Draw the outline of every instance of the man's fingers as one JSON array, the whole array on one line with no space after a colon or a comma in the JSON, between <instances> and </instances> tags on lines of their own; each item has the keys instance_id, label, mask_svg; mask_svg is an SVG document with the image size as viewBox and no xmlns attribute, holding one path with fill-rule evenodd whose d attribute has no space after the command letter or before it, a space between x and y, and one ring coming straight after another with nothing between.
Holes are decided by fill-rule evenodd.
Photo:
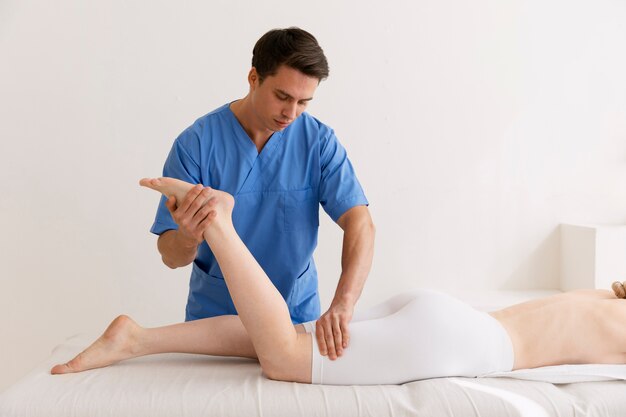
<instances>
[{"instance_id":1,"label":"man's fingers","mask_svg":"<svg viewBox=\"0 0 626 417\"><path fill-rule=\"evenodd\" d=\"M210 211L198 225L198 228L203 231L211 222L216 216L216 212L214 211Z\"/></svg>"},{"instance_id":2,"label":"man's fingers","mask_svg":"<svg viewBox=\"0 0 626 417\"><path fill-rule=\"evenodd\" d=\"M340 324L343 342L342 343L342 347L343 349L347 348L349 343L350 335L347 322L346 322L341 321Z\"/></svg>"},{"instance_id":3,"label":"man's fingers","mask_svg":"<svg viewBox=\"0 0 626 417\"><path fill-rule=\"evenodd\" d=\"M201 192L202 192L203 188L202 184L198 184L192 188L186 195L182 203L179 207L180 208L181 208L183 212L187 212L192 204L196 199Z\"/></svg>"},{"instance_id":4,"label":"man's fingers","mask_svg":"<svg viewBox=\"0 0 626 417\"><path fill-rule=\"evenodd\" d=\"M318 325L317 326L316 333L316 337L318 342L318 346L320 351L321 356L326 356L327 354L328 353L324 335L324 330L322 326Z\"/></svg>"},{"instance_id":5,"label":"man's fingers","mask_svg":"<svg viewBox=\"0 0 626 417\"><path fill-rule=\"evenodd\" d=\"M332 326L328 318L324 317L319 320L316 324L316 334L320 348L320 353L324 356L328 356L332 360L336 359L336 355L334 339L333 335Z\"/></svg>"},{"instance_id":6,"label":"man's fingers","mask_svg":"<svg viewBox=\"0 0 626 417\"><path fill-rule=\"evenodd\" d=\"M342 337L342 332L340 326L340 322L338 317L336 317L333 321L333 329L334 343L334 347L337 353L337 355L341 355L342 353L342 348L343 344Z\"/></svg>"},{"instance_id":7,"label":"man's fingers","mask_svg":"<svg viewBox=\"0 0 626 417\"><path fill-rule=\"evenodd\" d=\"M205 197L206 190L201 188L199 193L195 193L195 199L191 203L187 209L186 212L188 215L193 217L200 209L203 205L206 200L206 195ZM194 189L190 190L190 193L196 191L197 185Z\"/></svg>"},{"instance_id":8,"label":"man's fingers","mask_svg":"<svg viewBox=\"0 0 626 417\"><path fill-rule=\"evenodd\" d=\"M208 204L206 204L197 211L193 218L194 222L196 222L199 224L204 221L211 212L214 212L214 208Z\"/></svg>"},{"instance_id":9,"label":"man's fingers","mask_svg":"<svg viewBox=\"0 0 626 417\"><path fill-rule=\"evenodd\" d=\"M204 239L203 236L204 231L206 228L216 216L215 207L214 209L215 203L212 201L215 199L211 198L205 205L199 208L199 209L192 218L189 226L200 241ZM203 192L196 200L196 202L203 199L205 193ZM195 203L191 207L190 211L193 211Z\"/></svg>"},{"instance_id":10,"label":"man's fingers","mask_svg":"<svg viewBox=\"0 0 626 417\"><path fill-rule=\"evenodd\" d=\"M332 326L330 323L326 323L326 325L324 329L324 336L326 343L328 354L329 359L334 360L337 356L336 357L335 343L333 333Z\"/></svg>"},{"instance_id":11,"label":"man's fingers","mask_svg":"<svg viewBox=\"0 0 626 417\"><path fill-rule=\"evenodd\" d=\"M168 209L172 215L176 209L176 199L173 195L166 200L165 204Z\"/></svg>"}]
</instances>

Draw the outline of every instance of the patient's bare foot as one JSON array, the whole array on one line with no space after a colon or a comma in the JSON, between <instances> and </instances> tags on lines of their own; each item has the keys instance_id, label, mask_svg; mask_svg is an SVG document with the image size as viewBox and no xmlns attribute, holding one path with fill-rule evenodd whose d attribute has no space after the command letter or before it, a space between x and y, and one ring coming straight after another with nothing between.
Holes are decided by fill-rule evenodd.
<instances>
[{"instance_id":1,"label":"patient's bare foot","mask_svg":"<svg viewBox=\"0 0 626 417\"><path fill-rule=\"evenodd\" d=\"M90 346L67 363L54 366L51 370L51 374L61 374L79 372L91 369L105 367L125 359L139 356L137 339L138 332L143 329L128 316L122 315L113 320L103 334Z\"/></svg>"},{"instance_id":2,"label":"patient's bare foot","mask_svg":"<svg viewBox=\"0 0 626 417\"><path fill-rule=\"evenodd\" d=\"M166 177L158 178L145 178L140 181L140 185L153 189L160 192L168 197L174 196L177 202L182 202L187 193L194 187L194 185L174 178ZM230 220L234 204L234 198L228 193L211 188L208 204L213 207L217 215L217 220Z\"/></svg>"},{"instance_id":3,"label":"patient's bare foot","mask_svg":"<svg viewBox=\"0 0 626 417\"><path fill-rule=\"evenodd\" d=\"M142 178L139 183L142 186L147 187L160 192L169 198L173 196L176 198L176 202L179 203L183 202L184 198L187 194L194 186L194 185L178 179L167 177L163 177L159 178Z\"/></svg>"}]
</instances>

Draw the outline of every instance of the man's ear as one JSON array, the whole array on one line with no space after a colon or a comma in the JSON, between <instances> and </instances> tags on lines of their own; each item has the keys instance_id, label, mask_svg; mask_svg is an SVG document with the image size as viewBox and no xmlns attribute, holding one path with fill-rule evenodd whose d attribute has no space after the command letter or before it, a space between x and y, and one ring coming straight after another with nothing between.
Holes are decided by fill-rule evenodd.
<instances>
[{"instance_id":1,"label":"man's ear","mask_svg":"<svg viewBox=\"0 0 626 417\"><path fill-rule=\"evenodd\" d=\"M255 67L252 67L249 72L248 77L248 81L251 89L254 89L259 83L260 79Z\"/></svg>"}]
</instances>

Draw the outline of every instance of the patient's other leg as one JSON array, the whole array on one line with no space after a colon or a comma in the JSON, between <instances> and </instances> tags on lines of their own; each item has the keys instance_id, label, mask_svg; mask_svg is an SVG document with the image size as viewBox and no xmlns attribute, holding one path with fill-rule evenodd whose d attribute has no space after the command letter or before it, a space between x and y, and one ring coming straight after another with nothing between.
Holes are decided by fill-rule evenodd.
<instances>
[{"instance_id":1,"label":"patient's other leg","mask_svg":"<svg viewBox=\"0 0 626 417\"><path fill-rule=\"evenodd\" d=\"M223 356L238 356L256 358L254 350L246 332L237 316L222 316L209 318L150 329L141 327L128 316L123 315L116 318L96 341L73 359L66 363L57 365L51 369L51 373L57 374L83 371L89 369L104 367L123 360L151 354L172 352L204 354Z\"/></svg>"},{"instance_id":2,"label":"patient's other leg","mask_svg":"<svg viewBox=\"0 0 626 417\"><path fill-rule=\"evenodd\" d=\"M143 328L133 321L130 317L123 315L115 319L100 338L73 359L66 363L57 365L51 369L51 373L58 374L69 373L104 367L126 359L158 353L181 353L204 354L218 356L233 356L253 358L258 358L249 337L238 316L228 315L208 318L156 328ZM296 325L296 332L304 333L303 325Z\"/></svg>"}]
</instances>

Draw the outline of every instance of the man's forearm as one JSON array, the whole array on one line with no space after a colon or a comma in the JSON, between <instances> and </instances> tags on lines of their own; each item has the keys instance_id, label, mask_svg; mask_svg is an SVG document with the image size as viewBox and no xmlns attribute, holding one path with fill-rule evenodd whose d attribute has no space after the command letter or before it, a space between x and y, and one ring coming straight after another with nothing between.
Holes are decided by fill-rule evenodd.
<instances>
[{"instance_id":1,"label":"man's forearm","mask_svg":"<svg viewBox=\"0 0 626 417\"><path fill-rule=\"evenodd\" d=\"M197 254L197 246L194 242L190 242L181 238L177 230L169 230L160 235L157 242L158 249L162 257L162 260L164 264L173 269L188 265L194 260Z\"/></svg>"},{"instance_id":2,"label":"man's forearm","mask_svg":"<svg viewBox=\"0 0 626 417\"><path fill-rule=\"evenodd\" d=\"M368 212L362 215L353 217L347 220L344 226L344 234L342 256L342 272L333 301L333 303L348 303L353 307L359 298L371 268L374 250L375 227Z\"/></svg>"}]
</instances>

